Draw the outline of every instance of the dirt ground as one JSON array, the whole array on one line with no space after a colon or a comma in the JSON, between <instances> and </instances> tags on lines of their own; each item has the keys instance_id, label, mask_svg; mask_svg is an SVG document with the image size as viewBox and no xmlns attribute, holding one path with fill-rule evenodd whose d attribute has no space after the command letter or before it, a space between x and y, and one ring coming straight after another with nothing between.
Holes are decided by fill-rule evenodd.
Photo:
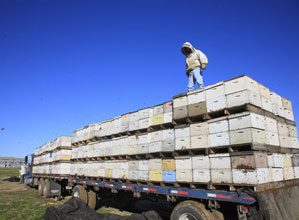
<instances>
[{"instance_id":1,"label":"dirt ground","mask_svg":"<svg viewBox=\"0 0 299 220\"><path fill-rule=\"evenodd\" d=\"M0 168L0 220L15 219L13 220L41 219L47 207L53 206L57 206L65 202L69 197L64 198L64 200L58 202L51 198L47 199L39 196L37 190L23 185L19 183L13 182L2 181L2 179L12 176L18 176L18 169L4 168ZM127 216L132 213L127 212L123 212L116 209L104 207L96 211L99 213L111 213L116 214L122 216Z\"/></svg>"}]
</instances>

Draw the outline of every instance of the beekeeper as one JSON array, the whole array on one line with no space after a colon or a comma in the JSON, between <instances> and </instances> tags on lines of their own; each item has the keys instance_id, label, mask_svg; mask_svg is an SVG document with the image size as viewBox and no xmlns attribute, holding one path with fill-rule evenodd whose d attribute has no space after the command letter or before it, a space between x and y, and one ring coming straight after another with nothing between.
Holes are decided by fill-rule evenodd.
<instances>
[{"instance_id":1,"label":"beekeeper","mask_svg":"<svg viewBox=\"0 0 299 220\"><path fill-rule=\"evenodd\" d=\"M21 183L24 184L26 183L27 169L28 168L26 163L25 163L21 165L20 173L21 177Z\"/></svg>"},{"instance_id":2,"label":"beekeeper","mask_svg":"<svg viewBox=\"0 0 299 220\"><path fill-rule=\"evenodd\" d=\"M197 85L198 83L198 88L203 88L203 81L202 72L206 67L208 63L208 59L206 55L202 52L201 51L194 48L189 42L185 42L182 47L181 49L182 53L186 56L186 74L188 77L188 92L193 90L196 83Z\"/></svg>"}]
</instances>

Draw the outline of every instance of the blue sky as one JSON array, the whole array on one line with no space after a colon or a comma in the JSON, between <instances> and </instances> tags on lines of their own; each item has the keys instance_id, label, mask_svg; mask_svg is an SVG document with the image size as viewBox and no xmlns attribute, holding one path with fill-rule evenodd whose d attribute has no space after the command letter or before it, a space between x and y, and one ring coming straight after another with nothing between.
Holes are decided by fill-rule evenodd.
<instances>
[{"instance_id":1,"label":"blue sky","mask_svg":"<svg viewBox=\"0 0 299 220\"><path fill-rule=\"evenodd\" d=\"M70 135L74 129L144 107L154 105L170 99L174 95L185 91L187 82L184 70L184 58L180 52L182 42L189 41L209 56L209 64L204 74L204 79L206 85L243 74L247 74L283 96L292 100L296 119L299 118L298 94L299 70L298 62L299 54L299 1L197 1L153 0L133 1L129 0L85 1L71 0L53 1L26 1L0 0L0 128L5 128L0 134L0 156L22 156L30 153L38 146L62 134Z\"/></svg>"}]
</instances>

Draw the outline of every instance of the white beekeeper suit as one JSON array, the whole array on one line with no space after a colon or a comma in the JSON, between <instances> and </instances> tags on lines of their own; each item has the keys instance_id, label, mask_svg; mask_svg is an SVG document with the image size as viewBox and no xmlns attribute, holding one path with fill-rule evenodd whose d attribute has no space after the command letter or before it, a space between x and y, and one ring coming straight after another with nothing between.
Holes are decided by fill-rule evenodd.
<instances>
[{"instance_id":1,"label":"white beekeeper suit","mask_svg":"<svg viewBox=\"0 0 299 220\"><path fill-rule=\"evenodd\" d=\"M188 77L188 91L192 91L195 84L196 83L197 83L199 88L203 88L203 81L202 72L206 67L208 63L208 59L206 55L202 52L201 51L194 48L189 42L185 42L182 47L181 51L186 57L186 73Z\"/></svg>"},{"instance_id":2,"label":"white beekeeper suit","mask_svg":"<svg viewBox=\"0 0 299 220\"><path fill-rule=\"evenodd\" d=\"M26 169L26 165L24 164L20 166L22 167L21 168L20 173L21 175L25 175L27 171Z\"/></svg>"},{"instance_id":3,"label":"white beekeeper suit","mask_svg":"<svg viewBox=\"0 0 299 220\"><path fill-rule=\"evenodd\" d=\"M26 181L26 176L28 167L27 164L22 164L21 167L20 171L21 177L21 182L23 185Z\"/></svg>"}]
</instances>

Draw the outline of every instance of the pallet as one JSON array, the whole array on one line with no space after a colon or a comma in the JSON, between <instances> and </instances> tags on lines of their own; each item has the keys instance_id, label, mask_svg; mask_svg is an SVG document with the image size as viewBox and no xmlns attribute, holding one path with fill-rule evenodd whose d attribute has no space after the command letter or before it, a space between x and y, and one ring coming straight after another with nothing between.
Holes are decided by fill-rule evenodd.
<instances>
[{"instance_id":1,"label":"pallet","mask_svg":"<svg viewBox=\"0 0 299 220\"><path fill-rule=\"evenodd\" d=\"M60 150L71 150L72 148L72 146L68 147L64 146L59 146L61 147L55 148L56 149L46 151L40 154L35 155L35 157L38 157L52 152L56 152Z\"/></svg>"},{"instance_id":2,"label":"pallet","mask_svg":"<svg viewBox=\"0 0 299 220\"><path fill-rule=\"evenodd\" d=\"M174 158L174 152L172 151L167 151L165 152L156 152L148 153L148 158L151 159L157 158L160 159L160 158L163 159L170 159Z\"/></svg>"},{"instance_id":3,"label":"pallet","mask_svg":"<svg viewBox=\"0 0 299 220\"><path fill-rule=\"evenodd\" d=\"M71 145L70 147L65 146L61 146L59 147L58 147L52 150L53 151L47 151L50 152L56 152L62 150L71 150L72 149Z\"/></svg>"},{"instance_id":4,"label":"pallet","mask_svg":"<svg viewBox=\"0 0 299 220\"><path fill-rule=\"evenodd\" d=\"M281 147L279 146L266 145L251 143L247 143L249 144L231 145L214 147L202 148L187 149L179 150L175 150L174 154L176 155L174 156L185 156L202 155L206 155L218 153L223 153L244 152L249 152L256 151L261 152L278 153L282 153ZM293 149L289 148L288 149L284 149L285 152L296 152L297 149Z\"/></svg>"},{"instance_id":5,"label":"pallet","mask_svg":"<svg viewBox=\"0 0 299 220\"><path fill-rule=\"evenodd\" d=\"M254 113L272 118L278 120L282 121L287 124L294 125L295 125L295 122L286 119L276 115L274 113L266 111L260 107L250 104L243 104L245 105L230 107L232 108L226 108L216 111L212 112L208 112L194 116L190 117L191 116L187 116L184 118L178 119L174 119L173 122L174 125L187 124L198 122L204 122L213 119L217 118L236 114L244 112L249 112Z\"/></svg>"},{"instance_id":6,"label":"pallet","mask_svg":"<svg viewBox=\"0 0 299 220\"><path fill-rule=\"evenodd\" d=\"M149 154L138 154L134 155L126 155L126 159L129 160L144 160L149 158L148 155Z\"/></svg>"},{"instance_id":7,"label":"pallet","mask_svg":"<svg viewBox=\"0 0 299 220\"><path fill-rule=\"evenodd\" d=\"M166 129L173 128L174 124L173 126L173 122L169 123L167 123L155 125L151 125L147 130L149 131L147 132L157 131Z\"/></svg>"},{"instance_id":8,"label":"pallet","mask_svg":"<svg viewBox=\"0 0 299 220\"><path fill-rule=\"evenodd\" d=\"M256 192L260 192L270 190L298 185L299 183L299 179L286 180L282 181L268 183L260 184L254 185L256 184L246 184L224 183L202 182L168 182L160 181L138 180L133 180L121 178L93 177L88 177L81 175L70 175L67 177L64 176L64 179L68 179L71 181L75 179L80 179L80 182L84 184L88 181L98 181L107 182L106 187L110 188L109 184L118 183L141 185L164 187L182 188L191 189L217 190L222 191L237 191L244 188L251 189ZM47 178L49 177L44 175L39 177ZM60 176L53 176L53 178L57 178Z\"/></svg>"},{"instance_id":9,"label":"pallet","mask_svg":"<svg viewBox=\"0 0 299 220\"><path fill-rule=\"evenodd\" d=\"M281 153L295 154L299 154L299 149L295 148L281 148Z\"/></svg>"},{"instance_id":10,"label":"pallet","mask_svg":"<svg viewBox=\"0 0 299 220\"><path fill-rule=\"evenodd\" d=\"M68 163L72 161L70 160L55 160L57 161L46 162L35 164L32 165L34 166L49 165L53 164L64 163Z\"/></svg>"},{"instance_id":11,"label":"pallet","mask_svg":"<svg viewBox=\"0 0 299 220\"><path fill-rule=\"evenodd\" d=\"M59 174L33 174L32 177L35 178L45 178L56 179L61 180L65 179L69 179L69 175Z\"/></svg>"},{"instance_id":12,"label":"pallet","mask_svg":"<svg viewBox=\"0 0 299 220\"><path fill-rule=\"evenodd\" d=\"M212 112L206 112L192 117L188 116L185 118L184 118L173 120L175 125L186 124L188 124L198 122L204 122L213 119L221 117L230 115L229 109L227 108ZM240 109L240 112L246 111Z\"/></svg>"},{"instance_id":13,"label":"pallet","mask_svg":"<svg viewBox=\"0 0 299 220\"><path fill-rule=\"evenodd\" d=\"M98 141L98 137L94 136L95 137L85 140L89 143L90 143Z\"/></svg>"},{"instance_id":14,"label":"pallet","mask_svg":"<svg viewBox=\"0 0 299 220\"><path fill-rule=\"evenodd\" d=\"M119 178L94 177L91 177L74 175L70 177L74 179L79 178L81 182L92 181L98 181L107 182L107 184L120 183L133 184L137 185L158 186L164 187L183 188L195 189L216 190L233 191L237 191L238 189L246 187L255 190L256 185L246 184L222 183L202 182L172 182L156 181L142 180L138 179L134 180ZM267 184L270 185L274 183L272 183ZM109 188L108 184L107 187Z\"/></svg>"},{"instance_id":15,"label":"pallet","mask_svg":"<svg viewBox=\"0 0 299 220\"><path fill-rule=\"evenodd\" d=\"M73 147L77 147L88 144L88 142L84 140L85 141L81 141L73 142L72 145Z\"/></svg>"},{"instance_id":16,"label":"pallet","mask_svg":"<svg viewBox=\"0 0 299 220\"><path fill-rule=\"evenodd\" d=\"M257 152L276 153L280 153L299 154L299 149L291 148L281 148L280 146L266 145L259 144L253 143L249 143L247 144L233 145L213 147L201 148L186 149L170 151L166 152L156 152L140 154L128 155L104 156L91 157L81 158L77 158L71 159L71 161L78 162L97 161L120 160L139 160L156 159L154 158L163 159L173 159L178 156L201 156L199 155L205 156L213 154L222 153L228 153L232 154L239 153L247 154L250 152Z\"/></svg>"},{"instance_id":17,"label":"pallet","mask_svg":"<svg viewBox=\"0 0 299 220\"><path fill-rule=\"evenodd\" d=\"M203 148L201 149L186 149L176 150L175 149L174 154L175 158L177 156L187 156L202 155L208 155L208 148Z\"/></svg>"},{"instance_id":18,"label":"pallet","mask_svg":"<svg viewBox=\"0 0 299 220\"><path fill-rule=\"evenodd\" d=\"M292 121L287 119L280 116L276 116L276 120L281 123L289 125L296 126L296 125L295 121Z\"/></svg>"}]
</instances>

